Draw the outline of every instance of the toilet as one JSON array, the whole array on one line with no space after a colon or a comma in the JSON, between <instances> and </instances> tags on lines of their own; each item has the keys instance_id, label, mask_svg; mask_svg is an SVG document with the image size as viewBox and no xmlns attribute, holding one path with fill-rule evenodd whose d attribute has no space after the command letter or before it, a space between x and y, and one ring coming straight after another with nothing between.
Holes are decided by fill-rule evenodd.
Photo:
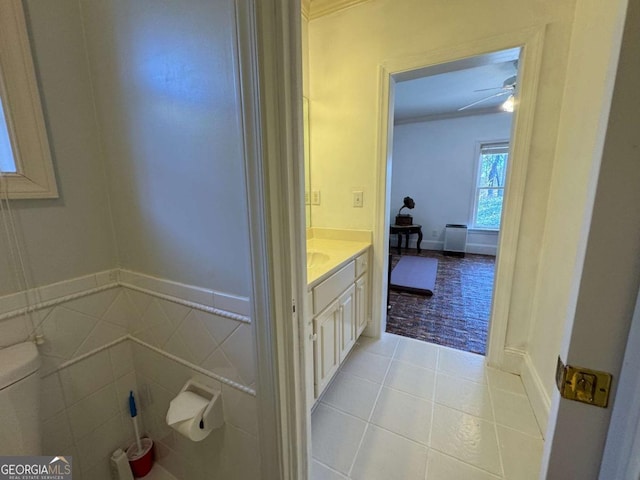
<instances>
[{"instance_id":1,"label":"toilet","mask_svg":"<svg viewBox=\"0 0 640 480\"><path fill-rule=\"evenodd\" d=\"M39 395L40 379L38 373L40 361L36 347L31 341L0 349L0 456L41 455L41 442L39 418Z\"/></svg>"}]
</instances>

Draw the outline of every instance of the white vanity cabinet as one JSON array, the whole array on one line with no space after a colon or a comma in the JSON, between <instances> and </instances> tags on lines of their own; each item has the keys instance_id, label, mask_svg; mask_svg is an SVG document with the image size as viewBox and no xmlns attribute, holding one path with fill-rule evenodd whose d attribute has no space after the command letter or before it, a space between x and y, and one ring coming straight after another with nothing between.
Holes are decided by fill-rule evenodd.
<instances>
[{"instance_id":1,"label":"white vanity cabinet","mask_svg":"<svg viewBox=\"0 0 640 480\"><path fill-rule=\"evenodd\" d=\"M334 272L326 279L311 289L309 297L313 332L309 337L313 347L313 398L318 398L354 345L358 336L363 332L368 320L368 286L368 248L367 251ZM309 381L308 385L309 391L311 386ZM311 369L307 368L309 374Z\"/></svg>"}]
</instances>

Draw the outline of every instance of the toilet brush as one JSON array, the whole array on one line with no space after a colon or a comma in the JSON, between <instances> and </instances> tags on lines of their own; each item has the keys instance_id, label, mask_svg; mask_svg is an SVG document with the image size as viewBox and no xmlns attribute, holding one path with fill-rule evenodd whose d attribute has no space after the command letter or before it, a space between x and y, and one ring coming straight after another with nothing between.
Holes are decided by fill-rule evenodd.
<instances>
[{"instance_id":1,"label":"toilet brush","mask_svg":"<svg viewBox=\"0 0 640 480\"><path fill-rule=\"evenodd\" d=\"M139 453L142 452L142 446L140 437L138 424L137 417L137 410L134 396L133 391L130 391L129 401L129 405L130 413L133 423L136 442L137 448Z\"/></svg>"}]
</instances>

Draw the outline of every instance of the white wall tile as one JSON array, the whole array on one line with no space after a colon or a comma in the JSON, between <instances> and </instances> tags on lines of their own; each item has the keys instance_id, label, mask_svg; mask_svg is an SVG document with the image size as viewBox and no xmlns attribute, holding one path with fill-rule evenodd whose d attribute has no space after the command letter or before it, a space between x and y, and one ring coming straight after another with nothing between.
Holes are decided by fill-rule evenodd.
<instances>
[{"instance_id":1,"label":"white wall tile","mask_svg":"<svg viewBox=\"0 0 640 480\"><path fill-rule=\"evenodd\" d=\"M127 334L127 330L123 327L113 325L105 321L100 321L95 327L73 355L73 357L77 357L87 353L121 338Z\"/></svg>"},{"instance_id":2,"label":"white wall tile","mask_svg":"<svg viewBox=\"0 0 640 480\"><path fill-rule=\"evenodd\" d=\"M199 316L192 311L182 322L175 331L173 337L178 336L188 351L189 357L177 354L177 355L190 361L198 365L208 357L218 345L216 341L210 334L208 330L203 324Z\"/></svg>"},{"instance_id":3,"label":"white wall tile","mask_svg":"<svg viewBox=\"0 0 640 480\"><path fill-rule=\"evenodd\" d=\"M139 313L135 308L133 303L123 288L117 290L117 296L106 311L102 316L102 319L112 324L127 328L135 319L139 317Z\"/></svg>"},{"instance_id":4,"label":"white wall tile","mask_svg":"<svg viewBox=\"0 0 640 480\"><path fill-rule=\"evenodd\" d=\"M56 372L41 379L40 393L41 397L40 404L42 420L46 420L65 409L65 404L58 372Z\"/></svg>"},{"instance_id":5,"label":"white wall tile","mask_svg":"<svg viewBox=\"0 0 640 480\"><path fill-rule=\"evenodd\" d=\"M80 442L83 438L109 419L119 414L119 404L115 387L112 383L93 394L85 398L67 409L72 433L76 442Z\"/></svg>"},{"instance_id":6,"label":"white wall tile","mask_svg":"<svg viewBox=\"0 0 640 480\"><path fill-rule=\"evenodd\" d=\"M112 383L114 379L111 366L109 352L105 350L82 361L72 365L60 371L60 376L67 407L69 407L86 397L94 393L107 385Z\"/></svg>"},{"instance_id":7,"label":"white wall tile","mask_svg":"<svg viewBox=\"0 0 640 480\"><path fill-rule=\"evenodd\" d=\"M70 447L73 443L73 439L68 420L66 415L66 411L62 411L42 423L42 442L43 454L52 455L56 455L63 449Z\"/></svg>"},{"instance_id":8,"label":"white wall tile","mask_svg":"<svg viewBox=\"0 0 640 480\"><path fill-rule=\"evenodd\" d=\"M238 370L229 360L223 352L222 348L218 348L208 357L201 363L201 366L209 371L217 374L223 377L242 384L243 381L239 374Z\"/></svg>"},{"instance_id":9,"label":"white wall tile","mask_svg":"<svg viewBox=\"0 0 640 480\"><path fill-rule=\"evenodd\" d=\"M222 393L223 409L225 421L250 434L256 436L258 432L257 421L257 414L256 397L223 384L222 387Z\"/></svg>"},{"instance_id":10,"label":"white wall tile","mask_svg":"<svg viewBox=\"0 0 640 480\"><path fill-rule=\"evenodd\" d=\"M134 371L134 363L132 347L130 340L126 340L110 348L109 353L113 370L113 374L116 379L130 372Z\"/></svg>"},{"instance_id":11,"label":"white wall tile","mask_svg":"<svg viewBox=\"0 0 640 480\"><path fill-rule=\"evenodd\" d=\"M112 452L119 448L125 448L129 433L123 424L121 416L117 414L108 418L94 429L80 441L76 443L76 447L81 458L81 468L86 478L91 478L88 474L89 470L99 463L106 463L108 466L108 460Z\"/></svg>"},{"instance_id":12,"label":"white wall tile","mask_svg":"<svg viewBox=\"0 0 640 480\"><path fill-rule=\"evenodd\" d=\"M220 478L225 478L225 480L237 480L260 479L259 445L256 438L230 425L225 425L224 443L223 472Z\"/></svg>"},{"instance_id":13,"label":"white wall tile","mask_svg":"<svg viewBox=\"0 0 640 480\"><path fill-rule=\"evenodd\" d=\"M201 311L193 310L191 315L196 316L208 330L214 338L218 344L223 343L241 323L227 318Z\"/></svg>"},{"instance_id":14,"label":"white wall tile","mask_svg":"<svg viewBox=\"0 0 640 480\"><path fill-rule=\"evenodd\" d=\"M73 354L79 347L93 329L98 322L97 318L58 306L46 318L41 327L41 331L45 338L45 342L40 348L42 353L66 359L70 359Z\"/></svg>"},{"instance_id":15,"label":"white wall tile","mask_svg":"<svg viewBox=\"0 0 640 480\"><path fill-rule=\"evenodd\" d=\"M28 339L28 319L24 316L18 316L0 322L0 348L2 348L24 342Z\"/></svg>"},{"instance_id":16,"label":"white wall tile","mask_svg":"<svg viewBox=\"0 0 640 480\"><path fill-rule=\"evenodd\" d=\"M117 296L120 290L119 288L114 288L90 295L89 295L64 303L65 308L96 317L101 318L107 311Z\"/></svg>"},{"instance_id":17,"label":"white wall tile","mask_svg":"<svg viewBox=\"0 0 640 480\"><path fill-rule=\"evenodd\" d=\"M134 306L138 314L138 316L142 316L146 310L153 299L153 297L149 295L132 289L124 288L125 293Z\"/></svg>"},{"instance_id":18,"label":"white wall tile","mask_svg":"<svg viewBox=\"0 0 640 480\"><path fill-rule=\"evenodd\" d=\"M254 348L251 325L243 324L236 329L222 345L222 348L226 356L237 369L241 377L246 384L252 383L255 378Z\"/></svg>"}]
</instances>

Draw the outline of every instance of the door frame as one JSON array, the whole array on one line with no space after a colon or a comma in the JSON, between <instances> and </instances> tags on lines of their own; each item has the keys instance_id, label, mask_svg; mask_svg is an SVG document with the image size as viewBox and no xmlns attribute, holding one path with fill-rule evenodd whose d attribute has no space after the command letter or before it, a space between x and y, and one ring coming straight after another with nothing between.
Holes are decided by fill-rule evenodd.
<instances>
[{"instance_id":1,"label":"door frame","mask_svg":"<svg viewBox=\"0 0 640 480\"><path fill-rule=\"evenodd\" d=\"M372 323L365 332L368 336L379 337L386 327L389 238L392 151L393 147L393 120L395 85L396 78L409 72L513 48L521 48L518 70L518 106L513 117L510 148L510 167L508 171L503 211L502 227L499 235L492 305L488 339L487 360L490 365L519 374L522 355L505 348L509 320L512 285L516 260L531 138L542 54L545 26L542 25L440 50L428 52L421 56L390 60L379 66L378 113L379 123L376 161L377 181L374 227L374 261L372 278L373 298L380 299L372 305Z\"/></svg>"}]
</instances>

